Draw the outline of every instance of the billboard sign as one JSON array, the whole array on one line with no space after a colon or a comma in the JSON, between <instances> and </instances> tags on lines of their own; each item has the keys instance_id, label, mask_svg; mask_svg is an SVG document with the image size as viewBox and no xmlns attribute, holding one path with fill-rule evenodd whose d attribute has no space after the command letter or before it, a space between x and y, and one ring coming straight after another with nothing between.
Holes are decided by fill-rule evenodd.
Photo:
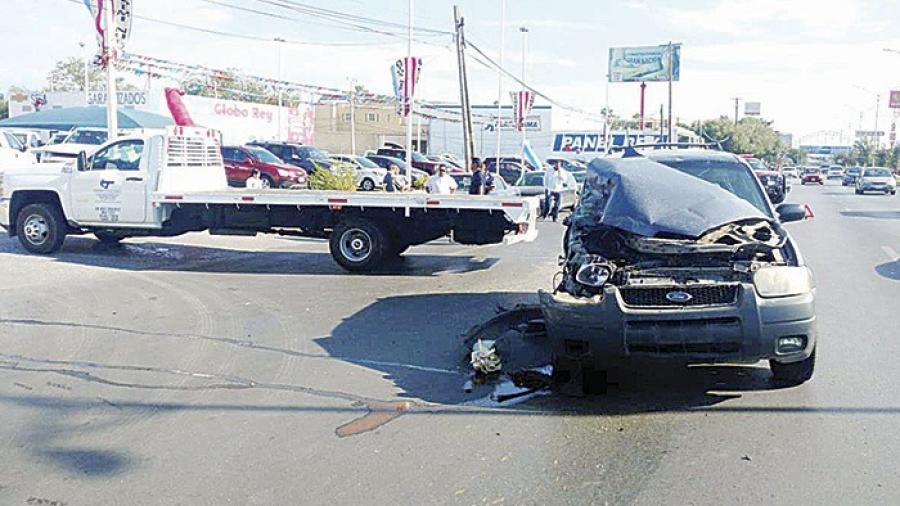
<instances>
[{"instance_id":1,"label":"billboard sign","mask_svg":"<svg viewBox=\"0 0 900 506\"><path fill-rule=\"evenodd\" d=\"M890 90L889 105L890 108L900 109L900 90Z\"/></svg>"},{"instance_id":2,"label":"billboard sign","mask_svg":"<svg viewBox=\"0 0 900 506\"><path fill-rule=\"evenodd\" d=\"M672 48L672 67L671 72L673 81L680 81L680 44L654 46L609 48L609 59L608 74L610 82L640 82L669 81L669 48Z\"/></svg>"},{"instance_id":3,"label":"billboard sign","mask_svg":"<svg viewBox=\"0 0 900 506\"><path fill-rule=\"evenodd\" d=\"M761 112L761 102L745 102L745 116L760 116Z\"/></svg>"},{"instance_id":4,"label":"billboard sign","mask_svg":"<svg viewBox=\"0 0 900 506\"><path fill-rule=\"evenodd\" d=\"M879 138L884 136L886 132L882 131L860 130L856 130L856 138Z\"/></svg>"}]
</instances>

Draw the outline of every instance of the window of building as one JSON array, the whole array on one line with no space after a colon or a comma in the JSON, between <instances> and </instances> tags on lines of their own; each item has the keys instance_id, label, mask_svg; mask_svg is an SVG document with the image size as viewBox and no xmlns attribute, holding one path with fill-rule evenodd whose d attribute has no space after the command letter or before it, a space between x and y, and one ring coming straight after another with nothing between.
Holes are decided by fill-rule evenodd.
<instances>
[{"instance_id":1,"label":"window of building","mask_svg":"<svg viewBox=\"0 0 900 506\"><path fill-rule=\"evenodd\" d=\"M378 113L373 112L369 112L367 113L366 114L366 121L369 122L377 122L379 121L379 117Z\"/></svg>"},{"instance_id":2,"label":"window of building","mask_svg":"<svg viewBox=\"0 0 900 506\"><path fill-rule=\"evenodd\" d=\"M342 121L348 123L352 121L352 118L351 113L347 112L349 113L343 113L342 117Z\"/></svg>"}]
</instances>

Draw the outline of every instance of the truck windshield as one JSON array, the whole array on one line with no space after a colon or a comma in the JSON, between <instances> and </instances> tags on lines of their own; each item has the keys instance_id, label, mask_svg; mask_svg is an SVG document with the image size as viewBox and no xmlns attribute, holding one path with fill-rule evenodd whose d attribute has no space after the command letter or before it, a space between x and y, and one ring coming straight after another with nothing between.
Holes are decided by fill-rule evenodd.
<instances>
[{"instance_id":1,"label":"truck windshield","mask_svg":"<svg viewBox=\"0 0 900 506\"><path fill-rule=\"evenodd\" d=\"M76 130L66 139L65 143L72 144L82 144L99 145L104 143L108 140L107 131L91 130Z\"/></svg>"}]
</instances>

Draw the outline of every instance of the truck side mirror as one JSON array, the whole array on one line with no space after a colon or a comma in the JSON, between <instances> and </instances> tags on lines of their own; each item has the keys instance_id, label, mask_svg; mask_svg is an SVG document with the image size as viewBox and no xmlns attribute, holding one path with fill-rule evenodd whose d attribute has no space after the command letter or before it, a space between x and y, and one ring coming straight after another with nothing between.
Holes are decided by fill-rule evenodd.
<instances>
[{"instance_id":1,"label":"truck side mirror","mask_svg":"<svg viewBox=\"0 0 900 506\"><path fill-rule=\"evenodd\" d=\"M77 156L77 160L76 165L78 171L85 171L88 169L87 156L85 151L80 151Z\"/></svg>"}]
</instances>

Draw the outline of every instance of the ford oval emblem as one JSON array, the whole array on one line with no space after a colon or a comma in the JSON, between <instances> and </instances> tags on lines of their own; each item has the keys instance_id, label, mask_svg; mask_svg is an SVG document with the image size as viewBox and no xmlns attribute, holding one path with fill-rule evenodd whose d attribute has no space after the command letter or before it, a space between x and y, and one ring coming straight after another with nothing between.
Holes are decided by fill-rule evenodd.
<instances>
[{"instance_id":1,"label":"ford oval emblem","mask_svg":"<svg viewBox=\"0 0 900 506\"><path fill-rule=\"evenodd\" d=\"M666 297L668 301L679 304L685 304L694 298L692 295L684 291L674 291L666 293Z\"/></svg>"}]
</instances>

